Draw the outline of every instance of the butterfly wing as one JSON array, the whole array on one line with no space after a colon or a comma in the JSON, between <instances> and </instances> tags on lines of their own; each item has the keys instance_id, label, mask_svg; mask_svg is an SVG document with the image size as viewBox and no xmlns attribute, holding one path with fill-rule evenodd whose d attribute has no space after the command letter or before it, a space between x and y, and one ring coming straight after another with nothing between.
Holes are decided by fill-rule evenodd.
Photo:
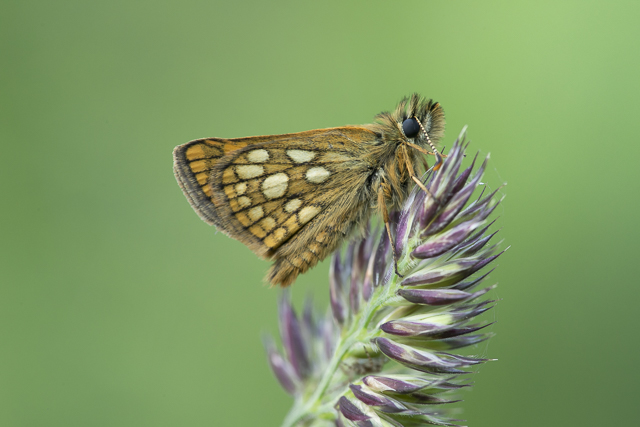
<instances>
[{"instance_id":1,"label":"butterfly wing","mask_svg":"<svg viewBox=\"0 0 640 427\"><path fill-rule=\"evenodd\" d=\"M272 283L289 284L298 274L307 270L331 252L359 221L367 216L372 198L367 182L377 167L370 160L370 147L378 142L378 135L366 126L348 126L283 135L225 140L204 140L194 141L177 148L175 171L182 188L194 208L204 220L215 225L228 235L240 241L261 257L277 259L269 277ZM236 148L224 153L225 146Z\"/></svg>"},{"instance_id":2,"label":"butterfly wing","mask_svg":"<svg viewBox=\"0 0 640 427\"><path fill-rule=\"evenodd\" d=\"M207 223L222 228L211 200L212 194L208 182L214 166L223 157L227 154L252 144L264 143L270 136L259 136L255 137L231 139L212 138L198 139L176 147L173 152L174 162L174 173L180 187L191 205L198 215Z\"/></svg>"}]
</instances>

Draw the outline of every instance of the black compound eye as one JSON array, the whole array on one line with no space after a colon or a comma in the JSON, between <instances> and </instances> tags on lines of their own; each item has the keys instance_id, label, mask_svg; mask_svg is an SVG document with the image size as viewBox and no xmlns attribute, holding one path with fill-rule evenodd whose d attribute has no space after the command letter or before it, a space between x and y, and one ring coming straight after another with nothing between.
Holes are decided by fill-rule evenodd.
<instances>
[{"instance_id":1,"label":"black compound eye","mask_svg":"<svg viewBox=\"0 0 640 427\"><path fill-rule=\"evenodd\" d=\"M416 136L420 131L420 127L416 119L412 117L405 120L402 124L403 131L405 135L409 138L412 138Z\"/></svg>"}]
</instances>

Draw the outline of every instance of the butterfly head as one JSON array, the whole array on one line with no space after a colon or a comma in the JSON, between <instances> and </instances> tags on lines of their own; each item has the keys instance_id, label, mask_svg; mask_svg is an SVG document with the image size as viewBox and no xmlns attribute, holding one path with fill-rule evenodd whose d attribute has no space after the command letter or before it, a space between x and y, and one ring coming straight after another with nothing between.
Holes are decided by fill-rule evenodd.
<instances>
[{"instance_id":1,"label":"butterfly head","mask_svg":"<svg viewBox=\"0 0 640 427\"><path fill-rule=\"evenodd\" d=\"M393 113L383 112L376 117L378 123L382 125L384 140L399 145L409 143L429 151L436 156L436 170L442 163L442 157L436 148L437 143L443 135L445 122L443 109L440 104L430 99L426 99L414 93L411 97L402 99Z\"/></svg>"}]
</instances>

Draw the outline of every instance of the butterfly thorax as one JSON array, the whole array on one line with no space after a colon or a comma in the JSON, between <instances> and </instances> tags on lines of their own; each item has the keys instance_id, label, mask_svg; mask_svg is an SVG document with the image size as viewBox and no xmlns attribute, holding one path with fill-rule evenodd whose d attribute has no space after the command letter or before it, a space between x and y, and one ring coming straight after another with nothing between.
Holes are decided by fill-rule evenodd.
<instances>
[{"instance_id":1,"label":"butterfly thorax","mask_svg":"<svg viewBox=\"0 0 640 427\"><path fill-rule=\"evenodd\" d=\"M444 114L441 106L431 100L425 100L415 95L408 99L403 99L393 113L387 112L380 113L376 117L376 123L368 126L378 135L378 143L371 150L371 158L377 160L375 173L372 182L374 189L381 185L385 185L387 206L392 209L399 207L415 184L411 178L408 164L419 177L429 168L426 156L408 145L407 141L426 150L430 149L428 138L434 145L440 140L444 132ZM403 132L402 123L412 117L420 121L427 135L422 132L411 138L407 137Z\"/></svg>"}]
</instances>

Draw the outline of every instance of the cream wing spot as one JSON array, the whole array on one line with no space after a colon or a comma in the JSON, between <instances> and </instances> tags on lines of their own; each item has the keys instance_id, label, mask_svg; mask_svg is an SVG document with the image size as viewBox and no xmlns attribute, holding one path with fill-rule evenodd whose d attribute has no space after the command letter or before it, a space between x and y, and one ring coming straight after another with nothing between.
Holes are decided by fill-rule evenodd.
<instances>
[{"instance_id":1,"label":"cream wing spot","mask_svg":"<svg viewBox=\"0 0 640 427\"><path fill-rule=\"evenodd\" d=\"M236 172L241 179L247 180L261 175L265 172L263 166L257 165L240 165L236 167Z\"/></svg>"},{"instance_id":2,"label":"cream wing spot","mask_svg":"<svg viewBox=\"0 0 640 427\"><path fill-rule=\"evenodd\" d=\"M274 237L278 240L281 240L286 235L287 231L285 228L277 228L273 233Z\"/></svg>"},{"instance_id":3,"label":"cream wing spot","mask_svg":"<svg viewBox=\"0 0 640 427\"><path fill-rule=\"evenodd\" d=\"M264 212L262 206L257 206L249 210L248 214L250 219L254 222L258 220L264 216Z\"/></svg>"},{"instance_id":4,"label":"cream wing spot","mask_svg":"<svg viewBox=\"0 0 640 427\"><path fill-rule=\"evenodd\" d=\"M235 190L237 194L238 195L242 195L246 192L247 186L247 184L245 183L239 183L235 185Z\"/></svg>"},{"instance_id":5,"label":"cream wing spot","mask_svg":"<svg viewBox=\"0 0 640 427\"><path fill-rule=\"evenodd\" d=\"M269 158L269 154L267 150L261 149L251 150L247 155L247 158L249 162L256 163L261 163L266 162Z\"/></svg>"},{"instance_id":6,"label":"cream wing spot","mask_svg":"<svg viewBox=\"0 0 640 427\"><path fill-rule=\"evenodd\" d=\"M249 206L251 206L252 203L250 198L245 196L242 196L237 199L238 204L240 208L245 208Z\"/></svg>"},{"instance_id":7,"label":"cream wing spot","mask_svg":"<svg viewBox=\"0 0 640 427\"><path fill-rule=\"evenodd\" d=\"M298 217L301 224L304 224L308 222L320 212L320 207L314 206L306 206L299 212Z\"/></svg>"},{"instance_id":8,"label":"cream wing spot","mask_svg":"<svg viewBox=\"0 0 640 427\"><path fill-rule=\"evenodd\" d=\"M277 198L282 196L286 192L288 185L288 175L284 173L278 173L268 177L263 181L262 186L262 191L266 198L271 199Z\"/></svg>"},{"instance_id":9,"label":"cream wing spot","mask_svg":"<svg viewBox=\"0 0 640 427\"><path fill-rule=\"evenodd\" d=\"M262 227L267 231L271 231L276 225L274 218L273 218L269 216L269 217L264 218L261 222Z\"/></svg>"},{"instance_id":10,"label":"cream wing spot","mask_svg":"<svg viewBox=\"0 0 640 427\"><path fill-rule=\"evenodd\" d=\"M301 206L302 202L300 199L292 199L285 204L284 208L286 212L291 213L295 211Z\"/></svg>"},{"instance_id":11,"label":"cream wing spot","mask_svg":"<svg viewBox=\"0 0 640 427\"><path fill-rule=\"evenodd\" d=\"M299 163L303 163L311 161L315 157L315 153L311 151L292 149L287 150L287 154L294 162Z\"/></svg>"},{"instance_id":12,"label":"cream wing spot","mask_svg":"<svg viewBox=\"0 0 640 427\"><path fill-rule=\"evenodd\" d=\"M306 171L306 179L310 182L318 184L323 182L327 180L331 174L328 170L323 167L313 167Z\"/></svg>"}]
</instances>

